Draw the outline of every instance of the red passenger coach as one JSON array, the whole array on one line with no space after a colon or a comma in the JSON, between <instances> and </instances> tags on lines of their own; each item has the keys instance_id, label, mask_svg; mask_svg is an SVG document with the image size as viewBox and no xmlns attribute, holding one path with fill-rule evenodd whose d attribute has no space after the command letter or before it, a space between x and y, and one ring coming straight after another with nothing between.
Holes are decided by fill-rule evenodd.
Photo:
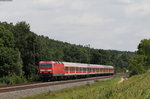
<instances>
[{"instance_id":1,"label":"red passenger coach","mask_svg":"<svg viewBox=\"0 0 150 99\"><path fill-rule=\"evenodd\" d=\"M49 61L40 61L39 64L39 72L42 78L43 77L52 79L57 78L62 78L77 77L89 76L94 75L110 75L114 74L114 67L112 66L101 65L89 64L76 63L66 62Z\"/></svg>"}]
</instances>

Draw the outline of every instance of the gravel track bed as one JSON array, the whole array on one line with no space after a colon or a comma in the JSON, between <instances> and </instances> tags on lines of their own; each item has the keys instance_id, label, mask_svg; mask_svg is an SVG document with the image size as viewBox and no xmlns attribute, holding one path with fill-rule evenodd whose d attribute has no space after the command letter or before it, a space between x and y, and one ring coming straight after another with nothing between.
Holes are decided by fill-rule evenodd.
<instances>
[{"instance_id":1,"label":"gravel track bed","mask_svg":"<svg viewBox=\"0 0 150 99\"><path fill-rule=\"evenodd\" d=\"M80 82L70 83L58 85L49 86L37 88L22 90L17 91L2 93L0 93L0 99L17 99L23 97L30 96L38 94L45 92L58 90L69 87L82 85L94 83L96 81L94 80L90 80L88 81L84 81ZM113 78L108 78L104 79L99 79L102 80L106 80L111 79Z\"/></svg>"}]
</instances>

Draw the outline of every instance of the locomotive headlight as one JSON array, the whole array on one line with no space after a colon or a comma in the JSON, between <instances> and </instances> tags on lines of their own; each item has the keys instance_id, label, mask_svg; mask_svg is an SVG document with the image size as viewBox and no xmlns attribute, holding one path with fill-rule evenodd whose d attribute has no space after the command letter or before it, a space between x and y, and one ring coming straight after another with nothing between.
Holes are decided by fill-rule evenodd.
<instances>
[{"instance_id":1,"label":"locomotive headlight","mask_svg":"<svg viewBox=\"0 0 150 99\"><path fill-rule=\"evenodd\" d=\"M40 71L46 71L44 69L40 69Z\"/></svg>"},{"instance_id":2,"label":"locomotive headlight","mask_svg":"<svg viewBox=\"0 0 150 99\"><path fill-rule=\"evenodd\" d=\"M50 69L46 70L49 71L53 71Z\"/></svg>"}]
</instances>

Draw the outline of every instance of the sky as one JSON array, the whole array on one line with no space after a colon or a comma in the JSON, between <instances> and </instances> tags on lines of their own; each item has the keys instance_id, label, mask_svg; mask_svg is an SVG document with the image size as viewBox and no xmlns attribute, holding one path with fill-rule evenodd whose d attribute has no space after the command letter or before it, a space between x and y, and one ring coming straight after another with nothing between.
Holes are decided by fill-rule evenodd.
<instances>
[{"instance_id":1,"label":"sky","mask_svg":"<svg viewBox=\"0 0 150 99\"><path fill-rule=\"evenodd\" d=\"M150 39L150 0L20 0L4 1L0 0L0 21L2 22L6 21L7 22L13 22L14 24L21 21L25 21L30 24L31 31L35 32L36 34L41 35L48 36L49 38L73 44L81 45L85 46L89 44L91 48L102 49L108 49L126 51L136 51L138 45L142 39Z\"/></svg>"}]
</instances>

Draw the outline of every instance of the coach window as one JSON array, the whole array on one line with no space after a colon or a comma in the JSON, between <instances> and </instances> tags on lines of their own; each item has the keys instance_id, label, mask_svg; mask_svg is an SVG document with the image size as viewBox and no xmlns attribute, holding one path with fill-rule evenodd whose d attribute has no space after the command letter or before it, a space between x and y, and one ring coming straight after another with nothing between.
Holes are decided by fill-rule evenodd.
<instances>
[{"instance_id":1,"label":"coach window","mask_svg":"<svg viewBox=\"0 0 150 99\"><path fill-rule=\"evenodd\" d=\"M84 68L84 71L86 71L86 68Z\"/></svg>"},{"instance_id":2,"label":"coach window","mask_svg":"<svg viewBox=\"0 0 150 99\"><path fill-rule=\"evenodd\" d=\"M74 67L74 71L76 71L76 67Z\"/></svg>"},{"instance_id":3,"label":"coach window","mask_svg":"<svg viewBox=\"0 0 150 99\"><path fill-rule=\"evenodd\" d=\"M71 67L71 71L74 71L74 67Z\"/></svg>"},{"instance_id":4,"label":"coach window","mask_svg":"<svg viewBox=\"0 0 150 99\"><path fill-rule=\"evenodd\" d=\"M67 67L67 71L70 71L70 67Z\"/></svg>"},{"instance_id":5,"label":"coach window","mask_svg":"<svg viewBox=\"0 0 150 99\"><path fill-rule=\"evenodd\" d=\"M104 70L104 68L102 68L102 73Z\"/></svg>"},{"instance_id":6,"label":"coach window","mask_svg":"<svg viewBox=\"0 0 150 99\"><path fill-rule=\"evenodd\" d=\"M83 71L85 71L85 68L83 66Z\"/></svg>"},{"instance_id":7,"label":"coach window","mask_svg":"<svg viewBox=\"0 0 150 99\"><path fill-rule=\"evenodd\" d=\"M83 68L81 66L81 71L83 71Z\"/></svg>"},{"instance_id":8,"label":"coach window","mask_svg":"<svg viewBox=\"0 0 150 99\"><path fill-rule=\"evenodd\" d=\"M68 71L68 67L65 67L65 71Z\"/></svg>"},{"instance_id":9,"label":"coach window","mask_svg":"<svg viewBox=\"0 0 150 99\"><path fill-rule=\"evenodd\" d=\"M74 67L74 71L76 71L76 67Z\"/></svg>"},{"instance_id":10,"label":"coach window","mask_svg":"<svg viewBox=\"0 0 150 99\"><path fill-rule=\"evenodd\" d=\"M81 68L80 66L79 69L80 73L82 69Z\"/></svg>"}]
</instances>

